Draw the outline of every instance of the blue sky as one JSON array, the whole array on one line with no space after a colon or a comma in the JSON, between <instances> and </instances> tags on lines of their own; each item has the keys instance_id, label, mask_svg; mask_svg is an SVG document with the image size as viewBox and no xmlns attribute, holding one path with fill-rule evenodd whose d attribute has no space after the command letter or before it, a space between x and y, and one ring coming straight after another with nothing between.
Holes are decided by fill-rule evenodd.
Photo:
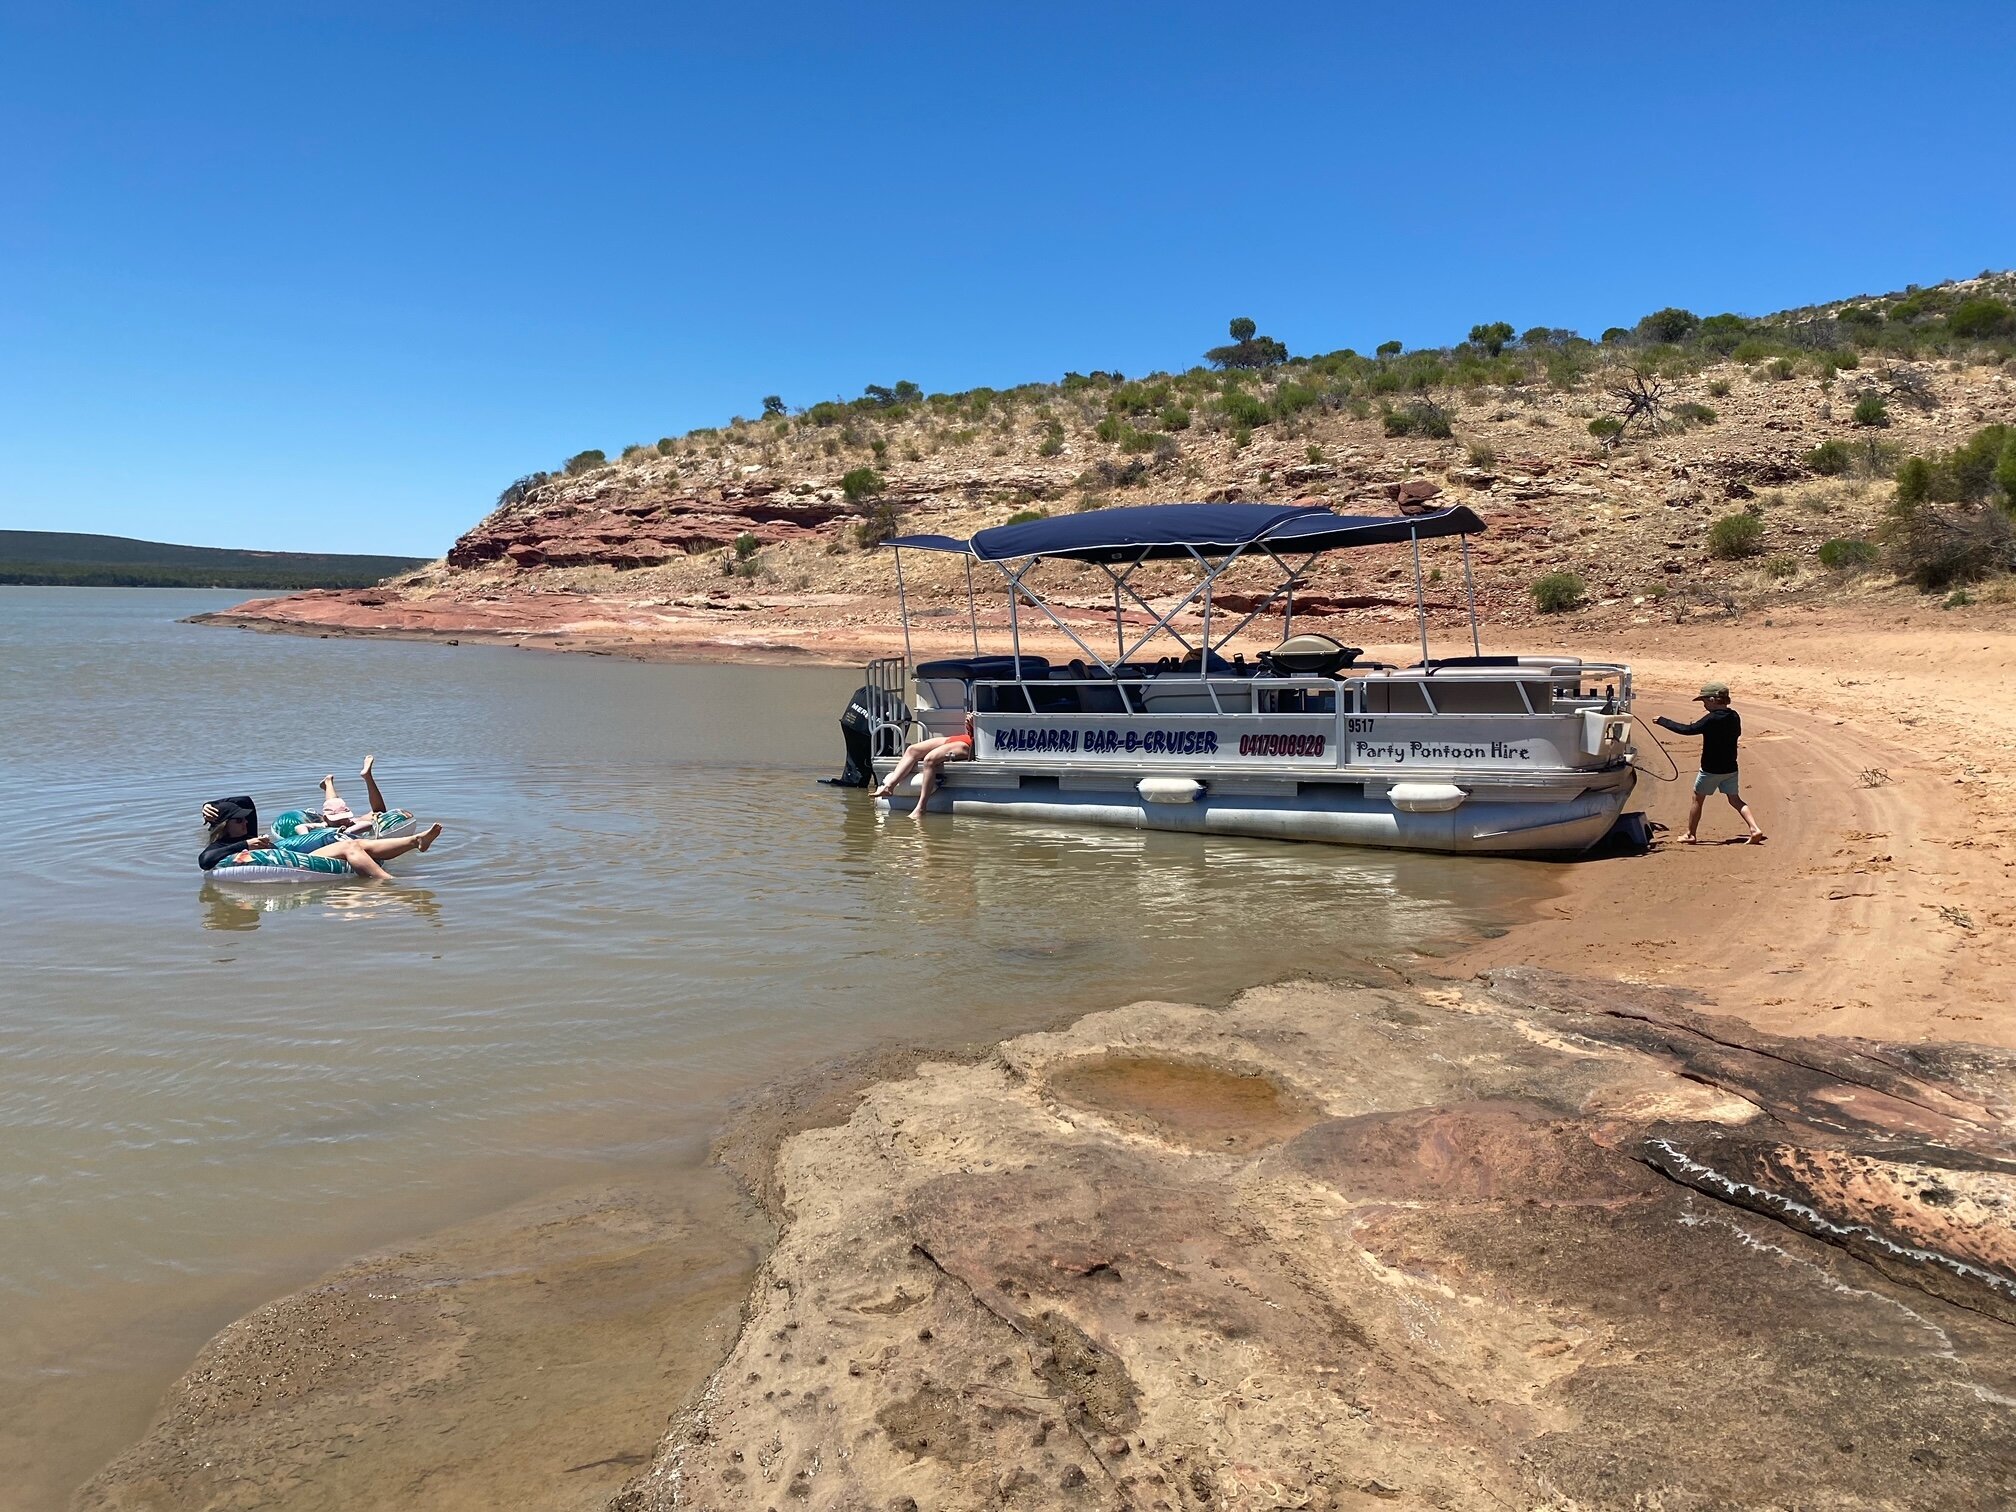
<instances>
[{"instance_id":1,"label":"blue sky","mask_svg":"<svg viewBox=\"0 0 2016 1512\"><path fill-rule=\"evenodd\" d=\"M2016 116L2009 108L2016 6L1995 4L1393 5L386 5L7 4L0 32L0 527L105 531L201 544L438 554L523 471L755 411L767 392L800 405L907 377L932 390L1191 364L1239 313L1299 351L1456 340L1479 319L1600 329L1669 303L1747 313L2016 265Z\"/></svg>"}]
</instances>

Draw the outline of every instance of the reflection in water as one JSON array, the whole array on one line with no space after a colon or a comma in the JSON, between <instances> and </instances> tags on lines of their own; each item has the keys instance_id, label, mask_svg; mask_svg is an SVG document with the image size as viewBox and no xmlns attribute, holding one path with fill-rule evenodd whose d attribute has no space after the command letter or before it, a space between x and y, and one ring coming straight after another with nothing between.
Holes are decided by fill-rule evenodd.
<instances>
[{"instance_id":1,"label":"reflection in water","mask_svg":"<svg viewBox=\"0 0 2016 1512\"><path fill-rule=\"evenodd\" d=\"M216 1324L187 1299L274 1292L374 1243L628 1164L697 1160L729 1097L757 1082L878 1041L983 1039L1141 997L1222 1000L1247 983L1291 972L1351 976L1361 961L1469 930L1546 885L1523 864L981 821L883 822L864 793L819 787L841 756L835 721L858 677L849 670L658 666L474 648L237 634L173 623L219 597L146 591L0 590L0 690L13 736L0 756L0 902L9 964L0 1035L0 1466L11 1434L31 1446L48 1371L139 1394L118 1411L139 1418ZM337 753L366 743L397 767L397 799L448 832L387 884L232 886L202 881L185 827L204 798L248 791L272 809L301 803ZM69 1397L71 1418L126 1421L87 1392ZM172 843L134 835L135 814L157 817ZM302 700L298 689L335 686L341 700Z\"/></svg>"},{"instance_id":2,"label":"reflection in water","mask_svg":"<svg viewBox=\"0 0 2016 1512\"><path fill-rule=\"evenodd\" d=\"M366 923L400 913L411 914L438 928L443 924L440 898L433 890L397 880L387 884L332 877L328 881L275 884L226 884L206 880L200 887L203 927L213 930L240 931L257 929L261 915L311 909L331 923Z\"/></svg>"}]
</instances>

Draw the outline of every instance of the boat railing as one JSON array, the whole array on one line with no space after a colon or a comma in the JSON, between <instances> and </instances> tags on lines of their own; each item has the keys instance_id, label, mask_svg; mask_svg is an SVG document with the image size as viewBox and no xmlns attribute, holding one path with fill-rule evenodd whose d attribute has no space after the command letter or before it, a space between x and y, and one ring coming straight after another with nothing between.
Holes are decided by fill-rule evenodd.
<instances>
[{"instance_id":1,"label":"boat railing","mask_svg":"<svg viewBox=\"0 0 2016 1512\"><path fill-rule=\"evenodd\" d=\"M872 752L878 757L899 755L908 743L913 716L907 701L910 689L910 673L906 657L885 657L871 660L864 670L864 682L860 699L871 723Z\"/></svg>"},{"instance_id":2,"label":"boat railing","mask_svg":"<svg viewBox=\"0 0 2016 1512\"><path fill-rule=\"evenodd\" d=\"M1215 675L1206 677L1178 672L1164 672L1136 677L1053 677L1037 680L977 680L970 684L972 707L981 714L1046 715L1157 715L1175 713L1204 713L1222 716L1337 712L1340 684L1333 678L1315 676Z\"/></svg>"}]
</instances>

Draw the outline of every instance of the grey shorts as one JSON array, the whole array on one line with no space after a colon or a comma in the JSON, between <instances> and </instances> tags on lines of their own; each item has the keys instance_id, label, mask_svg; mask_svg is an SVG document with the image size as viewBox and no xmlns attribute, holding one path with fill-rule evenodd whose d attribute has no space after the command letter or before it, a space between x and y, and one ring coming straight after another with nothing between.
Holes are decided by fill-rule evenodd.
<instances>
[{"instance_id":1,"label":"grey shorts","mask_svg":"<svg viewBox=\"0 0 2016 1512\"><path fill-rule=\"evenodd\" d=\"M1739 804L1743 801L1739 789L1739 774L1735 772L1712 774L1705 771L1698 772L1693 789L1696 796L1705 797L1719 792L1725 793Z\"/></svg>"}]
</instances>

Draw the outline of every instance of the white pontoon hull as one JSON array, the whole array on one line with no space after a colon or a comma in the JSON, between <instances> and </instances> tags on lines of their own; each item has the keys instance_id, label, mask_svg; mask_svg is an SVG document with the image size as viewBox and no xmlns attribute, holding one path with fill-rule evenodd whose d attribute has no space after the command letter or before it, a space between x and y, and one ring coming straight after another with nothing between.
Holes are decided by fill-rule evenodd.
<instances>
[{"instance_id":1,"label":"white pontoon hull","mask_svg":"<svg viewBox=\"0 0 2016 1512\"><path fill-rule=\"evenodd\" d=\"M1632 768L1590 776L1600 779L1578 793L1549 801L1478 796L1439 812L1397 808L1390 793L1372 797L1355 784L1304 784L1296 796L1212 791L1207 781L1194 802L1157 801L1126 790L1076 790L1047 781L1027 785L1018 778L1000 780L954 765L933 798L929 812L1052 824L1074 824L1469 854L1577 854L1600 842L1620 817L1636 782ZM914 805L914 787L891 795L890 807L907 813Z\"/></svg>"}]
</instances>

